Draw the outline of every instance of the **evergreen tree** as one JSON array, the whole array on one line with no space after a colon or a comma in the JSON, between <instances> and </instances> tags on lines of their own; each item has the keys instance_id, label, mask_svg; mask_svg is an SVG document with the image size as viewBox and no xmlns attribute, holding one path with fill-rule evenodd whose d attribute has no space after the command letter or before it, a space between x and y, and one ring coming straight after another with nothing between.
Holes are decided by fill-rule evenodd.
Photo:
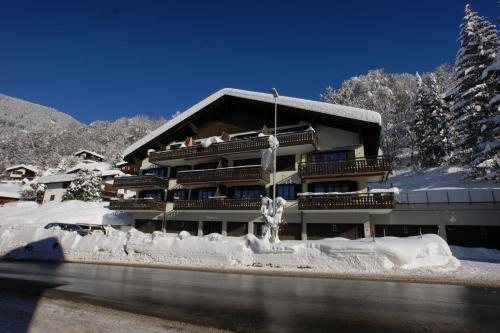
<instances>
[{"instance_id":1,"label":"evergreen tree","mask_svg":"<svg viewBox=\"0 0 500 333\"><path fill-rule=\"evenodd\" d=\"M86 170L82 170L78 172L77 177L71 183L68 189L64 193L62 199L64 201L70 200L93 201L100 201L101 184L101 180L94 172Z\"/></svg>"},{"instance_id":2,"label":"evergreen tree","mask_svg":"<svg viewBox=\"0 0 500 333\"><path fill-rule=\"evenodd\" d=\"M414 107L415 113L414 117L413 134L415 138L416 147L419 153L421 164L423 167L427 163L424 161L425 155L425 148L427 145L427 138L428 140L427 131L427 119L429 106L428 104L427 93L425 85L422 80L421 76L417 72L416 77L417 85L415 102Z\"/></svg>"},{"instance_id":3,"label":"evergreen tree","mask_svg":"<svg viewBox=\"0 0 500 333\"><path fill-rule=\"evenodd\" d=\"M454 146L454 161L470 166L473 159L473 152L482 140L481 130L484 119L487 115L488 96L485 92L488 88L481 77L484 70L494 62L498 41L496 27L485 19L472 11L468 4L465 9L464 22L460 25L461 30L459 39L461 47L456 56L454 77L455 85L447 94L451 101L450 111L453 115L452 137Z\"/></svg>"}]
</instances>

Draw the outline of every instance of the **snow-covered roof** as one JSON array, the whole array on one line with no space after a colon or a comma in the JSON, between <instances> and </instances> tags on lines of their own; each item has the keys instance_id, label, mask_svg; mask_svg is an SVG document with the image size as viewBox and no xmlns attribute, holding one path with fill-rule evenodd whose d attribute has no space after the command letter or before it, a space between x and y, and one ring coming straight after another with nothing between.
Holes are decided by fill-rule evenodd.
<instances>
[{"instance_id":1,"label":"snow-covered roof","mask_svg":"<svg viewBox=\"0 0 500 333\"><path fill-rule=\"evenodd\" d=\"M67 170L66 173L72 173L79 170L100 171L104 171L109 170L111 169L111 165L109 163L105 162L93 162L91 163L80 163L75 166L74 167Z\"/></svg>"},{"instance_id":2,"label":"snow-covered roof","mask_svg":"<svg viewBox=\"0 0 500 333\"><path fill-rule=\"evenodd\" d=\"M270 103L274 103L274 98L272 94L242 90L230 88L224 88L204 99L178 115L144 137L132 144L124 150L124 156L128 155L161 135L177 124L196 113L223 96L230 96ZM279 96L277 100L278 105L287 106L319 113L373 123L381 126L381 117L379 113L369 110L310 100L284 96Z\"/></svg>"},{"instance_id":3,"label":"snow-covered roof","mask_svg":"<svg viewBox=\"0 0 500 333\"><path fill-rule=\"evenodd\" d=\"M125 174L120 170L114 169L112 170L105 170L100 172L101 177L112 176L117 176L115 175L121 176Z\"/></svg>"},{"instance_id":4,"label":"snow-covered roof","mask_svg":"<svg viewBox=\"0 0 500 333\"><path fill-rule=\"evenodd\" d=\"M7 183L2 182L1 184L0 182L0 197L9 198L19 199L21 197L19 192L20 192L22 188L20 183L6 182Z\"/></svg>"},{"instance_id":5,"label":"snow-covered roof","mask_svg":"<svg viewBox=\"0 0 500 333\"><path fill-rule=\"evenodd\" d=\"M126 161L121 161L117 163L116 162L116 166L119 166L117 167L122 166L130 163Z\"/></svg>"},{"instance_id":6,"label":"snow-covered roof","mask_svg":"<svg viewBox=\"0 0 500 333\"><path fill-rule=\"evenodd\" d=\"M76 178L76 174L59 174L61 175L43 176L38 179L38 182L42 184L55 183L69 182L74 180Z\"/></svg>"},{"instance_id":7,"label":"snow-covered roof","mask_svg":"<svg viewBox=\"0 0 500 333\"><path fill-rule=\"evenodd\" d=\"M75 153L74 152L74 156L78 155L84 152L90 154L99 158L104 159L104 156L89 150L87 150L83 149L85 150L81 150Z\"/></svg>"},{"instance_id":8,"label":"snow-covered roof","mask_svg":"<svg viewBox=\"0 0 500 333\"><path fill-rule=\"evenodd\" d=\"M22 168L29 170L36 173L37 171L38 173L38 168L34 166L22 164L20 164L18 165L12 166L8 168L6 168L6 171L9 171L17 169Z\"/></svg>"}]
</instances>

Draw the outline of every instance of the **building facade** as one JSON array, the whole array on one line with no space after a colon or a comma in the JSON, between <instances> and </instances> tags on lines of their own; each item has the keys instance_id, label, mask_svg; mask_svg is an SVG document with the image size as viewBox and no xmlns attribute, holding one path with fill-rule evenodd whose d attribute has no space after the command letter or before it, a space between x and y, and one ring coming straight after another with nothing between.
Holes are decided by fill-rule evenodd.
<instances>
[{"instance_id":1,"label":"building facade","mask_svg":"<svg viewBox=\"0 0 500 333\"><path fill-rule=\"evenodd\" d=\"M10 167L6 169L7 174L7 178L10 180L21 180L26 178L27 179L31 180L37 176L38 170L36 167L28 165L20 164L22 165L18 165Z\"/></svg>"},{"instance_id":2,"label":"building facade","mask_svg":"<svg viewBox=\"0 0 500 333\"><path fill-rule=\"evenodd\" d=\"M260 208L262 195L272 197L273 173L262 166L263 152L269 148L269 135L273 134L274 114L273 95L233 89L223 89L203 100L126 149L124 153L124 161L140 166L139 175L115 178L113 187L137 191L135 199L110 201L110 209L134 212L135 227L146 232L162 229L171 232L186 230L193 234L203 235L215 232L230 236L239 236L249 233L260 234L263 224ZM277 137L280 143L277 153L276 194L287 200L284 216L285 223L280 232L280 239L315 239L329 237L344 237L354 239L370 235L370 221L374 215L388 215L394 207L394 195L389 192L369 192L370 182L384 182L391 171L391 161L379 154L381 119L379 114L372 111L288 97L279 97Z\"/></svg>"}]
</instances>

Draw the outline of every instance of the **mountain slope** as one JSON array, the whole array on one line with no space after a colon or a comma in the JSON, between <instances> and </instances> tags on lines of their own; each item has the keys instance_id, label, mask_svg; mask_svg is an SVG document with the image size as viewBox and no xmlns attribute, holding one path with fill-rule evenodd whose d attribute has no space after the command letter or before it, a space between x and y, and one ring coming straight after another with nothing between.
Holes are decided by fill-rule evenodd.
<instances>
[{"instance_id":1,"label":"mountain slope","mask_svg":"<svg viewBox=\"0 0 500 333\"><path fill-rule=\"evenodd\" d=\"M4 171L6 167L20 163L33 164L45 168L53 168L59 166L62 162L66 167L74 163L72 154L81 149L88 149L104 155L110 163L120 159L120 155L124 148L158 127L164 123L164 119L154 120L144 116L136 116L132 118L121 118L113 122L105 121L97 121L88 125L80 123L72 117L55 109L32 103L0 94L0 174Z\"/></svg>"}]
</instances>

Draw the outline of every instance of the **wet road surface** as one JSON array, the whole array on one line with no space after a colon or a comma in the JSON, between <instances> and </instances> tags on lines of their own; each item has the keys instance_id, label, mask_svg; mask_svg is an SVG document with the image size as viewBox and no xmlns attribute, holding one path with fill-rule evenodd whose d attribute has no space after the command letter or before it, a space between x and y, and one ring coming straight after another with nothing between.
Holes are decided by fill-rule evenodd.
<instances>
[{"instance_id":1,"label":"wet road surface","mask_svg":"<svg viewBox=\"0 0 500 333\"><path fill-rule=\"evenodd\" d=\"M431 284L287 277L187 271L178 270L66 263L26 262L0 262L0 289L21 290L92 302L119 309L202 325L246 332L478 332L500 332L500 289Z\"/></svg>"}]
</instances>

